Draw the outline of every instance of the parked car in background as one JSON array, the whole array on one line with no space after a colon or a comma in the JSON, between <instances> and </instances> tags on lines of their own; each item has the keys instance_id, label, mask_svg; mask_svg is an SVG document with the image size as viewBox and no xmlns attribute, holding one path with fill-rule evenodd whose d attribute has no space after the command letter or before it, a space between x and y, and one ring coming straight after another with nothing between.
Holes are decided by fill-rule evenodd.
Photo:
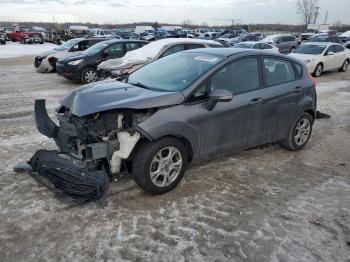
<instances>
[{"instance_id":1,"label":"parked car in background","mask_svg":"<svg viewBox=\"0 0 350 262\"><path fill-rule=\"evenodd\" d=\"M6 43L6 38L5 33L0 31L0 44L5 45Z\"/></svg>"},{"instance_id":2,"label":"parked car in background","mask_svg":"<svg viewBox=\"0 0 350 262\"><path fill-rule=\"evenodd\" d=\"M316 29L307 29L302 33L300 35L300 40L303 41L307 41L313 37L314 35L318 34L318 30Z\"/></svg>"},{"instance_id":3,"label":"parked car in background","mask_svg":"<svg viewBox=\"0 0 350 262\"><path fill-rule=\"evenodd\" d=\"M350 50L345 49L343 45L332 43L326 43L308 42L299 47L294 53L289 54L289 56L303 60L306 64L309 72L313 74L313 76L318 77L325 71L338 70L344 72L346 72L349 66L350 60Z\"/></svg>"},{"instance_id":4,"label":"parked car in background","mask_svg":"<svg viewBox=\"0 0 350 262\"><path fill-rule=\"evenodd\" d=\"M227 47L230 45L228 44L230 40L238 36L234 35L236 34L227 33L216 39L216 41L222 44Z\"/></svg>"},{"instance_id":5,"label":"parked car in background","mask_svg":"<svg viewBox=\"0 0 350 262\"><path fill-rule=\"evenodd\" d=\"M348 41L344 44L347 49L350 49L350 40Z\"/></svg>"},{"instance_id":6,"label":"parked car in background","mask_svg":"<svg viewBox=\"0 0 350 262\"><path fill-rule=\"evenodd\" d=\"M345 42L350 41L350 31L346 31L339 35L339 37L343 43L347 43Z\"/></svg>"},{"instance_id":7,"label":"parked car in background","mask_svg":"<svg viewBox=\"0 0 350 262\"><path fill-rule=\"evenodd\" d=\"M32 33L30 34L25 36L19 41L23 44L36 44L36 43L40 44L44 44L44 38L42 34L40 33Z\"/></svg>"},{"instance_id":8,"label":"parked car in background","mask_svg":"<svg viewBox=\"0 0 350 262\"><path fill-rule=\"evenodd\" d=\"M261 35L258 33L247 33L249 34L244 34L240 36L233 38L229 39L227 43L230 47L231 46L238 43L242 42L251 41L257 41L261 40Z\"/></svg>"},{"instance_id":9,"label":"parked car in background","mask_svg":"<svg viewBox=\"0 0 350 262\"><path fill-rule=\"evenodd\" d=\"M279 49L277 47L270 44L263 42L247 41L245 42L241 42L236 44L231 47L236 48L253 49L263 50L266 51L270 51L275 53L279 53Z\"/></svg>"},{"instance_id":10,"label":"parked car in background","mask_svg":"<svg viewBox=\"0 0 350 262\"><path fill-rule=\"evenodd\" d=\"M68 29L58 28L52 28L46 32L46 37L45 41L54 43L58 45L59 45L63 42L65 42L72 39L77 38L87 37L89 34L89 28L85 26L77 26L71 25Z\"/></svg>"},{"instance_id":11,"label":"parked car in background","mask_svg":"<svg viewBox=\"0 0 350 262\"><path fill-rule=\"evenodd\" d=\"M85 84L90 83L97 81L98 77L97 72L97 65L106 60L120 57L124 56L126 52L139 48L148 43L144 41L132 40L122 40L114 39L100 42L87 49L80 54L59 59L56 63L57 74L71 80L81 82Z\"/></svg>"},{"instance_id":12,"label":"parked car in background","mask_svg":"<svg viewBox=\"0 0 350 262\"><path fill-rule=\"evenodd\" d=\"M334 30L322 30L318 33L321 35L336 36L338 35L338 32Z\"/></svg>"},{"instance_id":13,"label":"parked car in background","mask_svg":"<svg viewBox=\"0 0 350 262\"><path fill-rule=\"evenodd\" d=\"M31 34L35 33L32 28L33 27L27 26L16 26L14 31L12 32L7 33L8 36L10 40L14 42L19 41L20 41L27 36Z\"/></svg>"},{"instance_id":14,"label":"parked car in background","mask_svg":"<svg viewBox=\"0 0 350 262\"><path fill-rule=\"evenodd\" d=\"M2 31L5 35L5 40L8 41L10 40L8 34L14 32L14 28L12 27L2 27L1 29L0 27L0 31Z\"/></svg>"},{"instance_id":15,"label":"parked car in background","mask_svg":"<svg viewBox=\"0 0 350 262\"><path fill-rule=\"evenodd\" d=\"M270 35L266 37L261 41L263 41L276 46L282 54L283 53L290 53L294 51L299 45L297 40L295 36L286 34L284 35Z\"/></svg>"},{"instance_id":16,"label":"parked car in background","mask_svg":"<svg viewBox=\"0 0 350 262\"><path fill-rule=\"evenodd\" d=\"M106 38L115 38L122 39L121 37L115 34L112 30L108 29L107 29L93 28L95 29L90 29L90 35L91 37Z\"/></svg>"},{"instance_id":17,"label":"parked car in background","mask_svg":"<svg viewBox=\"0 0 350 262\"><path fill-rule=\"evenodd\" d=\"M201 35L203 36L197 38L201 39L208 40L213 40L217 38L220 34L216 32L207 32Z\"/></svg>"},{"instance_id":18,"label":"parked car in background","mask_svg":"<svg viewBox=\"0 0 350 262\"><path fill-rule=\"evenodd\" d=\"M343 43L339 37L340 36L332 35L334 36L320 35L315 35L315 36L311 38L308 42L329 42L342 44Z\"/></svg>"},{"instance_id":19,"label":"parked car in background","mask_svg":"<svg viewBox=\"0 0 350 262\"><path fill-rule=\"evenodd\" d=\"M56 71L56 63L58 59L63 58L74 55L83 51L87 49L95 44L106 40L106 38L75 38L63 43L63 44L53 49L40 54L40 55L36 56L34 62L34 66L37 72L44 73L48 73Z\"/></svg>"},{"instance_id":20,"label":"parked car in background","mask_svg":"<svg viewBox=\"0 0 350 262\"><path fill-rule=\"evenodd\" d=\"M131 176L141 188L151 194L161 194L170 191L179 184L190 162L196 162L213 157L219 154L227 154L270 143L279 143L289 150L301 150L306 146L311 136L316 113L316 94L315 81L306 71L305 64L291 57L254 50L244 50L229 48L210 48L184 51L152 62L131 74L124 82L113 81L99 82L84 86L68 94L61 100L57 111L58 125L50 119L45 108L45 101L37 100L35 104L35 117L38 130L44 135L55 140L58 150L54 151L39 150L29 162L37 175L47 178L54 184L61 177L68 177L72 185L66 187L66 194L73 194L75 184L86 185L78 182L101 177L103 182L109 184L108 173L132 172ZM72 164L76 160L85 165ZM101 188L98 183L93 189ZM105 196L107 192L103 191L100 196ZM81 175L72 177L71 173Z\"/></svg>"},{"instance_id":21,"label":"parked car in background","mask_svg":"<svg viewBox=\"0 0 350 262\"><path fill-rule=\"evenodd\" d=\"M127 75L133 72L146 64L156 60L181 51L186 50L201 48L223 47L222 44L209 40L194 39L184 38L171 38L169 39L165 39L150 43L142 48L132 51L128 52L124 57L116 59L112 59L101 63L98 67L99 78L103 79L109 77L118 78L116 79L122 78Z\"/></svg>"}]
</instances>

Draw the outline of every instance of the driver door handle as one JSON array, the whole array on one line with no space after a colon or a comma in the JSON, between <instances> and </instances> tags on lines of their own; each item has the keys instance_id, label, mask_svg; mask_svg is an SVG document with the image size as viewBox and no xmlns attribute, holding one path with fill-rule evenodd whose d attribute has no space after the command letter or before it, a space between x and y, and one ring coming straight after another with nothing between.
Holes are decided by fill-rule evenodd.
<instances>
[{"instance_id":1,"label":"driver door handle","mask_svg":"<svg viewBox=\"0 0 350 262\"><path fill-rule=\"evenodd\" d=\"M264 100L261 98L255 98L251 100L250 103L251 104L257 104L262 102Z\"/></svg>"},{"instance_id":2,"label":"driver door handle","mask_svg":"<svg viewBox=\"0 0 350 262\"><path fill-rule=\"evenodd\" d=\"M298 86L294 88L294 93L300 93L302 91L302 87L300 86Z\"/></svg>"}]
</instances>

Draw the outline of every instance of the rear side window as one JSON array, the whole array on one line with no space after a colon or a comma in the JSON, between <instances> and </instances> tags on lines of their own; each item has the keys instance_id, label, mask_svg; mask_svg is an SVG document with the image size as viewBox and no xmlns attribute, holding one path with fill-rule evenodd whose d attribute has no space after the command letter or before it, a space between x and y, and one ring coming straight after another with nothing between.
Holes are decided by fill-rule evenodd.
<instances>
[{"instance_id":1,"label":"rear side window","mask_svg":"<svg viewBox=\"0 0 350 262\"><path fill-rule=\"evenodd\" d=\"M200 48L204 48L204 46L199 44L185 44L185 50L196 49Z\"/></svg>"},{"instance_id":2,"label":"rear side window","mask_svg":"<svg viewBox=\"0 0 350 262\"><path fill-rule=\"evenodd\" d=\"M258 61L256 57L244 59L234 62L227 66L219 70L211 79L211 90L224 89L229 91L235 94L239 94L247 92L256 90L260 88L259 75L259 70Z\"/></svg>"},{"instance_id":3,"label":"rear side window","mask_svg":"<svg viewBox=\"0 0 350 262\"><path fill-rule=\"evenodd\" d=\"M334 47L335 53L337 53L341 52L345 50L345 48L339 45L335 45Z\"/></svg>"},{"instance_id":4,"label":"rear side window","mask_svg":"<svg viewBox=\"0 0 350 262\"><path fill-rule=\"evenodd\" d=\"M263 58L263 63L265 78L267 86L273 86L289 82L295 80L296 76L295 77L295 72L291 63L285 60L273 58Z\"/></svg>"},{"instance_id":5,"label":"rear side window","mask_svg":"<svg viewBox=\"0 0 350 262\"><path fill-rule=\"evenodd\" d=\"M126 43L126 50L127 52L130 51L137 49L140 47L139 44L140 43Z\"/></svg>"},{"instance_id":6,"label":"rear side window","mask_svg":"<svg viewBox=\"0 0 350 262\"><path fill-rule=\"evenodd\" d=\"M163 57L179 52L184 50L184 45L182 44L178 45L177 45L170 47L164 52L162 52L164 53L160 56Z\"/></svg>"}]
</instances>

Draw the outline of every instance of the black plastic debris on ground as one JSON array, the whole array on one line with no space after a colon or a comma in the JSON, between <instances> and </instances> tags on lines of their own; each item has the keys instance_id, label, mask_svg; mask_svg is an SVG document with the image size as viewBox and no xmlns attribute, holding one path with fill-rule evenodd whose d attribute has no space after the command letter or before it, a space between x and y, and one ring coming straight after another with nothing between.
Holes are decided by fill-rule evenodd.
<instances>
[{"instance_id":1,"label":"black plastic debris on ground","mask_svg":"<svg viewBox=\"0 0 350 262\"><path fill-rule=\"evenodd\" d=\"M327 114L323 113L319 111L317 111L316 114L316 119L318 119L331 118L331 116Z\"/></svg>"},{"instance_id":2,"label":"black plastic debris on ground","mask_svg":"<svg viewBox=\"0 0 350 262\"><path fill-rule=\"evenodd\" d=\"M98 170L90 170L79 168L73 165L73 161L59 156L59 152L54 151L38 150L27 163L32 167L31 176L41 183L45 185L53 191L58 199L66 203L80 203L95 199L100 206L106 206L106 197L109 187L109 178L107 173L104 169Z\"/></svg>"}]
</instances>

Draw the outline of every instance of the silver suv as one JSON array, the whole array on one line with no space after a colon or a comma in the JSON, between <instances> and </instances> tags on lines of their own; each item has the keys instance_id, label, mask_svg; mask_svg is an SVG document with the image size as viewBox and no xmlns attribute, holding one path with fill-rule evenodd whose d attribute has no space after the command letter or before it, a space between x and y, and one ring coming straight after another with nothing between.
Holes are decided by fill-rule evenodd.
<instances>
[{"instance_id":1,"label":"silver suv","mask_svg":"<svg viewBox=\"0 0 350 262\"><path fill-rule=\"evenodd\" d=\"M299 45L297 40L295 36L291 35L270 35L261 40L263 41L276 46L282 54L283 53L290 53L294 51Z\"/></svg>"}]
</instances>

